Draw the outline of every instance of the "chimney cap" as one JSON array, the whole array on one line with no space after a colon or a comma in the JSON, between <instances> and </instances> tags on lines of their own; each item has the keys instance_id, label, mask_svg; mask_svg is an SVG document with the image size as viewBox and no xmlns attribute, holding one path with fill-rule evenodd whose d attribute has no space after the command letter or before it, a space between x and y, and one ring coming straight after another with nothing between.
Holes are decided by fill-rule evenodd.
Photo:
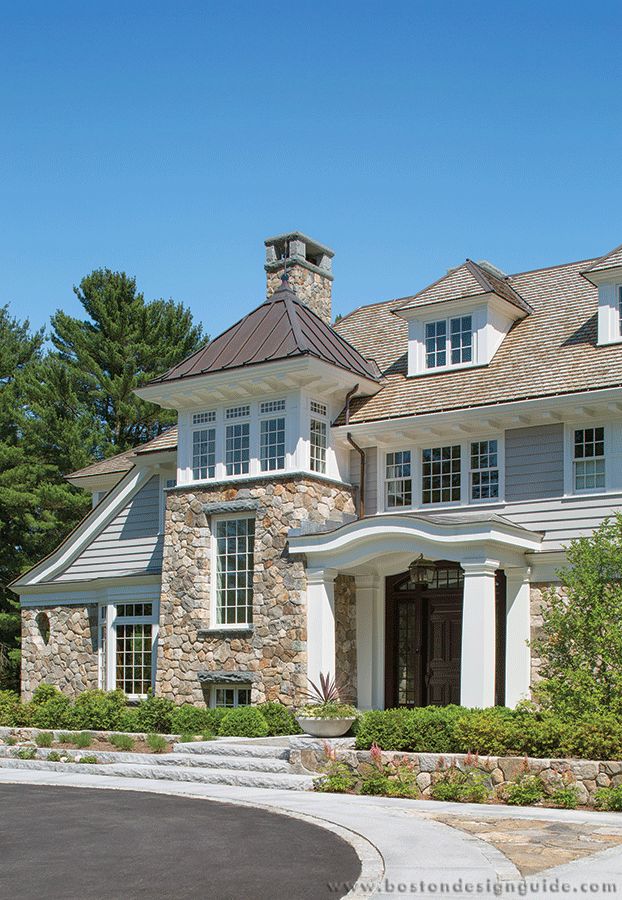
<instances>
[{"instance_id":1,"label":"chimney cap","mask_svg":"<svg viewBox=\"0 0 622 900\"><path fill-rule=\"evenodd\" d=\"M265 239L264 243L266 247L277 244L283 244L287 241L297 240L305 244L308 252L317 253L318 251L332 259L335 254L334 250L299 231L292 231L276 235Z\"/></svg>"}]
</instances>

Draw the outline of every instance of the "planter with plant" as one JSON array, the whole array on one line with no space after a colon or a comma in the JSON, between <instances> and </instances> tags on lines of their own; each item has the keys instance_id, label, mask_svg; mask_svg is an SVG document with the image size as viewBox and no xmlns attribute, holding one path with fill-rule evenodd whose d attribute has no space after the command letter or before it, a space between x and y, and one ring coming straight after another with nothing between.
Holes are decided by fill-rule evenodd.
<instances>
[{"instance_id":1,"label":"planter with plant","mask_svg":"<svg viewBox=\"0 0 622 900\"><path fill-rule=\"evenodd\" d=\"M296 719L301 728L306 734L316 737L329 738L343 736L349 731L358 717L358 710L354 707L341 701L341 692L336 680L331 678L329 674L320 673L319 680L319 686L309 679L310 689L306 693L307 704L297 710Z\"/></svg>"}]
</instances>

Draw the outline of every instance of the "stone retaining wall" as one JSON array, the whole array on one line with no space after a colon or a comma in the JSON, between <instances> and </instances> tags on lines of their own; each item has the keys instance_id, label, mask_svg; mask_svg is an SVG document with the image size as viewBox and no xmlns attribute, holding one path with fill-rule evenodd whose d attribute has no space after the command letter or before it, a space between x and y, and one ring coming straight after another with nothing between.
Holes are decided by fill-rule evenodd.
<instances>
[{"instance_id":1,"label":"stone retaining wall","mask_svg":"<svg viewBox=\"0 0 622 900\"><path fill-rule=\"evenodd\" d=\"M514 780L527 768L530 774L540 775L547 794L551 794L558 788L564 786L563 773L571 773L577 788L579 805L594 805L596 791L602 787L616 787L622 784L622 761L601 761L562 759L540 759L520 757L477 756L461 754L401 753L382 751L382 762L398 761L406 758L413 764L417 783L424 799L429 797L431 786L439 770L454 765L460 768L476 768L488 779L491 790L501 796L505 785ZM321 772L326 761L323 744L317 741L307 741L303 739L294 739L300 764L310 771ZM371 763L370 751L358 751L346 748L343 740L334 744L338 760L345 762L362 774L366 772Z\"/></svg>"}]
</instances>

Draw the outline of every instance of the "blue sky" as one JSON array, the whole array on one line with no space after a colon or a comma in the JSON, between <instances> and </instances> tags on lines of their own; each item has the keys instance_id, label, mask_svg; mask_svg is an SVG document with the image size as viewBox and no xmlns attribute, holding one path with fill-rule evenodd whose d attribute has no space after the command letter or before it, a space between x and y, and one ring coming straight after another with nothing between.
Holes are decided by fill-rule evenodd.
<instances>
[{"instance_id":1,"label":"blue sky","mask_svg":"<svg viewBox=\"0 0 622 900\"><path fill-rule=\"evenodd\" d=\"M622 14L620 3L516 2L319 2L311 3L84 1L0 2L0 301L39 327L56 308L80 312L71 287L96 266L132 272L148 298L169 295L188 304L213 336L264 298L264 237L296 227L335 248L334 311L344 313L357 305L413 293L467 257L489 259L508 273L596 255L622 242L622 121L620 114L622 59L618 46Z\"/></svg>"}]
</instances>

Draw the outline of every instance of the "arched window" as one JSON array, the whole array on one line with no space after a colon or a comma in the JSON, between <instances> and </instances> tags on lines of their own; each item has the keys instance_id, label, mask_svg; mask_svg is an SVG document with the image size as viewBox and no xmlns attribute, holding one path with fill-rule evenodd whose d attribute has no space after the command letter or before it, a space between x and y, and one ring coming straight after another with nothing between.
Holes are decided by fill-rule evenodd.
<instances>
[{"instance_id":1,"label":"arched window","mask_svg":"<svg viewBox=\"0 0 622 900\"><path fill-rule=\"evenodd\" d=\"M36 624L40 635L45 645L48 645L50 637L50 622L49 617L45 612L40 612L36 617Z\"/></svg>"}]
</instances>

